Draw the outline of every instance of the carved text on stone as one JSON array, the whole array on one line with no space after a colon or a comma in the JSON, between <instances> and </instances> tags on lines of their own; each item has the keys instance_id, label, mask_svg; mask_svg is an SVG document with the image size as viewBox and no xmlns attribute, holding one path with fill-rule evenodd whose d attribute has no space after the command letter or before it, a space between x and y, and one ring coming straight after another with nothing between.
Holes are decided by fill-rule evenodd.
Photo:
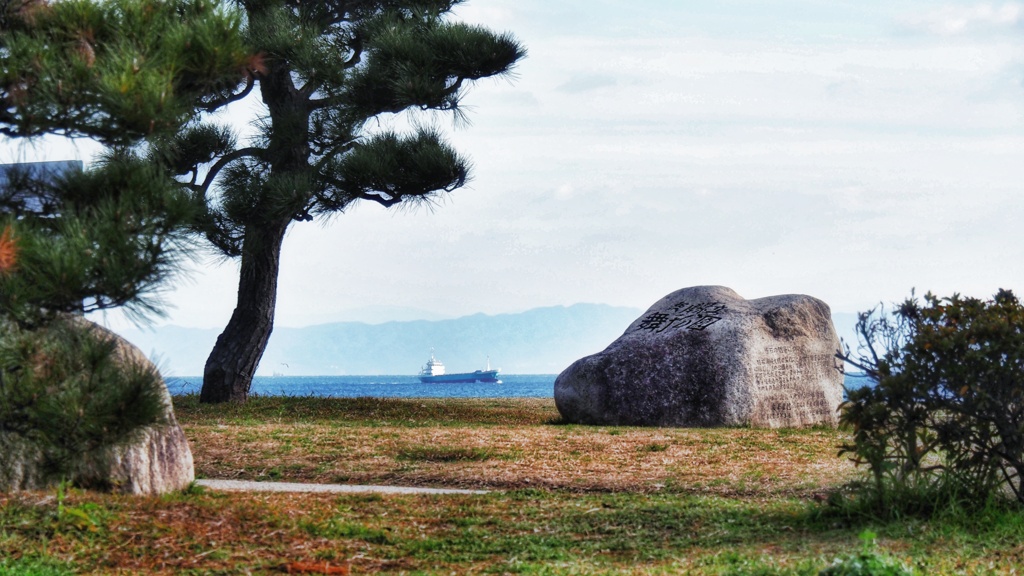
<instances>
[{"instance_id":1,"label":"carved text on stone","mask_svg":"<svg viewBox=\"0 0 1024 576\"><path fill-rule=\"evenodd\" d=\"M638 329L657 333L661 333L671 329L684 329L701 331L721 320L727 308L725 304L717 302L691 304L686 302L682 302L673 306L669 312L654 312L647 315L642 319Z\"/></svg>"},{"instance_id":2,"label":"carved text on stone","mask_svg":"<svg viewBox=\"0 0 1024 576\"><path fill-rule=\"evenodd\" d=\"M764 355L755 363L755 388L762 396L763 408L766 416L773 421L792 422L799 420L803 415L816 415L827 414L834 409L822 390L814 388L819 381L830 377L832 372L839 370L833 355L829 354L799 355L796 350L786 347L771 347L764 350Z\"/></svg>"}]
</instances>

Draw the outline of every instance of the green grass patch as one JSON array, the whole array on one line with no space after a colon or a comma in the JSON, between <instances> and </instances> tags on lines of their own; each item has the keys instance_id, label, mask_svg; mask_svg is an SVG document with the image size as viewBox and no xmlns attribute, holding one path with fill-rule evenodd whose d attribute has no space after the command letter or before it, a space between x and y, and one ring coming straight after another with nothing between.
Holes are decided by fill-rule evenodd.
<instances>
[{"instance_id":1,"label":"green grass patch","mask_svg":"<svg viewBox=\"0 0 1024 576\"><path fill-rule=\"evenodd\" d=\"M68 576L76 573L70 566L55 559L46 557L37 558L21 558L17 559L7 558L0 558L0 576Z\"/></svg>"},{"instance_id":2,"label":"green grass patch","mask_svg":"<svg viewBox=\"0 0 1024 576\"><path fill-rule=\"evenodd\" d=\"M372 528L360 523L346 521L341 518L333 518L320 522L300 522L300 528L310 535L319 538L336 539L358 539L373 544L384 545L391 544L391 540L386 530Z\"/></svg>"},{"instance_id":3,"label":"green grass patch","mask_svg":"<svg viewBox=\"0 0 1024 576\"><path fill-rule=\"evenodd\" d=\"M485 448L471 448L436 446L418 446L400 450L395 457L399 460L418 462L463 462L468 461L479 462L489 460L496 457L496 453L493 449Z\"/></svg>"},{"instance_id":4,"label":"green grass patch","mask_svg":"<svg viewBox=\"0 0 1024 576\"><path fill-rule=\"evenodd\" d=\"M172 498L145 498L75 493L66 503L108 518L109 528L99 535L68 526L40 525L40 520L54 517L55 503L39 503L39 495L1 497L0 554L9 573L67 574L66 566L46 558L75 558L75 573L113 572L219 574L236 573L275 574L283 561L326 558L351 562L353 573L457 573L571 574L575 573L811 574L830 566L853 566L857 561L907 565L922 574L1000 574L1023 561L1024 523L1020 509L1007 508L982 515L894 521L847 517L827 505L794 498L730 498L698 495L614 493L580 494L558 491L530 489L475 496L227 494L193 492ZM867 531L877 534L868 549L860 536Z\"/></svg>"}]
</instances>

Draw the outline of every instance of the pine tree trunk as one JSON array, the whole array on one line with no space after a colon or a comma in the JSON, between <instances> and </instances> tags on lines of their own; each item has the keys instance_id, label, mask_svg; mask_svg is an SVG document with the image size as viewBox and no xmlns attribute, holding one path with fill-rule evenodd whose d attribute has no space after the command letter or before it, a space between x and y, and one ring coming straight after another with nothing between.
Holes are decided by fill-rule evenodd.
<instances>
[{"instance_id":1,"label":"pine tree trunk","mask_svg":"<svg viewBox=\"0 0 1024 576\"><path fill-rule=\"evenodd\" d=\"M286 217L254 218L247 223L244 233L237 305L227 326L218 339L206 363L200 399L201 403L244 402L248 397L253 376L265 349L273 328L281 248L286 230L296 216L306 212L308 198L291 196L271 198L266 190L260 190L265 204L255 210L260 215L285 213L277 203L288 202L294 204ZM268 109L272 128L264 157L271 159L270 168L275 175L301 176L309 171L309 97L294 86L291 70L286 61L275 61L260 80L261 95Z\"/></svg>"},{"instance_id":2,"label":"pine tree trunk","mask_svg":"<svg viewBox=\"0 0 1024 576\"><path fill-rule=\"evenodd\" d=\"M200 398L200 403L244 402L248 397L253 377L273 329L281 248L286 230L292 220L289 219L246 230L241 263L237 305L228 324L218 339L206 363Z\"/></svg>"}]
</instances>

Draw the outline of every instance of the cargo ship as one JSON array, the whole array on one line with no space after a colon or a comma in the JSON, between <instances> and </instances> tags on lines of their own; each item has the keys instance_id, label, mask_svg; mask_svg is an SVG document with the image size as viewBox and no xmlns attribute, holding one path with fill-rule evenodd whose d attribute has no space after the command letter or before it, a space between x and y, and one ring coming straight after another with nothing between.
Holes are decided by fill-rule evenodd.
<instances>
[{"instance_id":1,"label":"cargo ship","mask_svg":"<svg viewBox=\"0 0 1024 576\"><path fill-rule=\"evenodd\" d=\"M475 382L496 383L502 383L498 378L499 369L491 370L488 357L486 369L467 373L446 373L445 367L443 363L435 358L432 351L429 360L419 373L419 380L423 383L471 383Z\"/></svg>"}]
</instances>

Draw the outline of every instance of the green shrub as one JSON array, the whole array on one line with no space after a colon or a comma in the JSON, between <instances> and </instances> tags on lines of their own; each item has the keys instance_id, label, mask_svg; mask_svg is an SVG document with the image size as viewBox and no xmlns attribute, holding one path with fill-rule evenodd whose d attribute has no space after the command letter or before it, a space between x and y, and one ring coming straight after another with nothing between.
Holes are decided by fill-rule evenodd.
<instances>
[{"instance_id":1,"label":"green shrub","mask_svg":"<svg viewBox=\"0 0 1024 576\"><path fill-rule=\"evenodd\" d=\"M840 420L853 428L853 440L843 447L843 453L852 454L855 461L868 467L872 479L862 487L881 509L891 509L909 495L916 495L936 507L955 501L965 504L982 504L1006 491L1023 503L1022 476L1024 472L1024 308L1011 291L1001 290L989 301L958 296L939 298L929 293L922 304L912 297L896 308L892 315L873 310L859 315L860 347L856 358L847 350L844 360L863 370L875 385L849 391Z\"/></svg>"}]
</instances>

